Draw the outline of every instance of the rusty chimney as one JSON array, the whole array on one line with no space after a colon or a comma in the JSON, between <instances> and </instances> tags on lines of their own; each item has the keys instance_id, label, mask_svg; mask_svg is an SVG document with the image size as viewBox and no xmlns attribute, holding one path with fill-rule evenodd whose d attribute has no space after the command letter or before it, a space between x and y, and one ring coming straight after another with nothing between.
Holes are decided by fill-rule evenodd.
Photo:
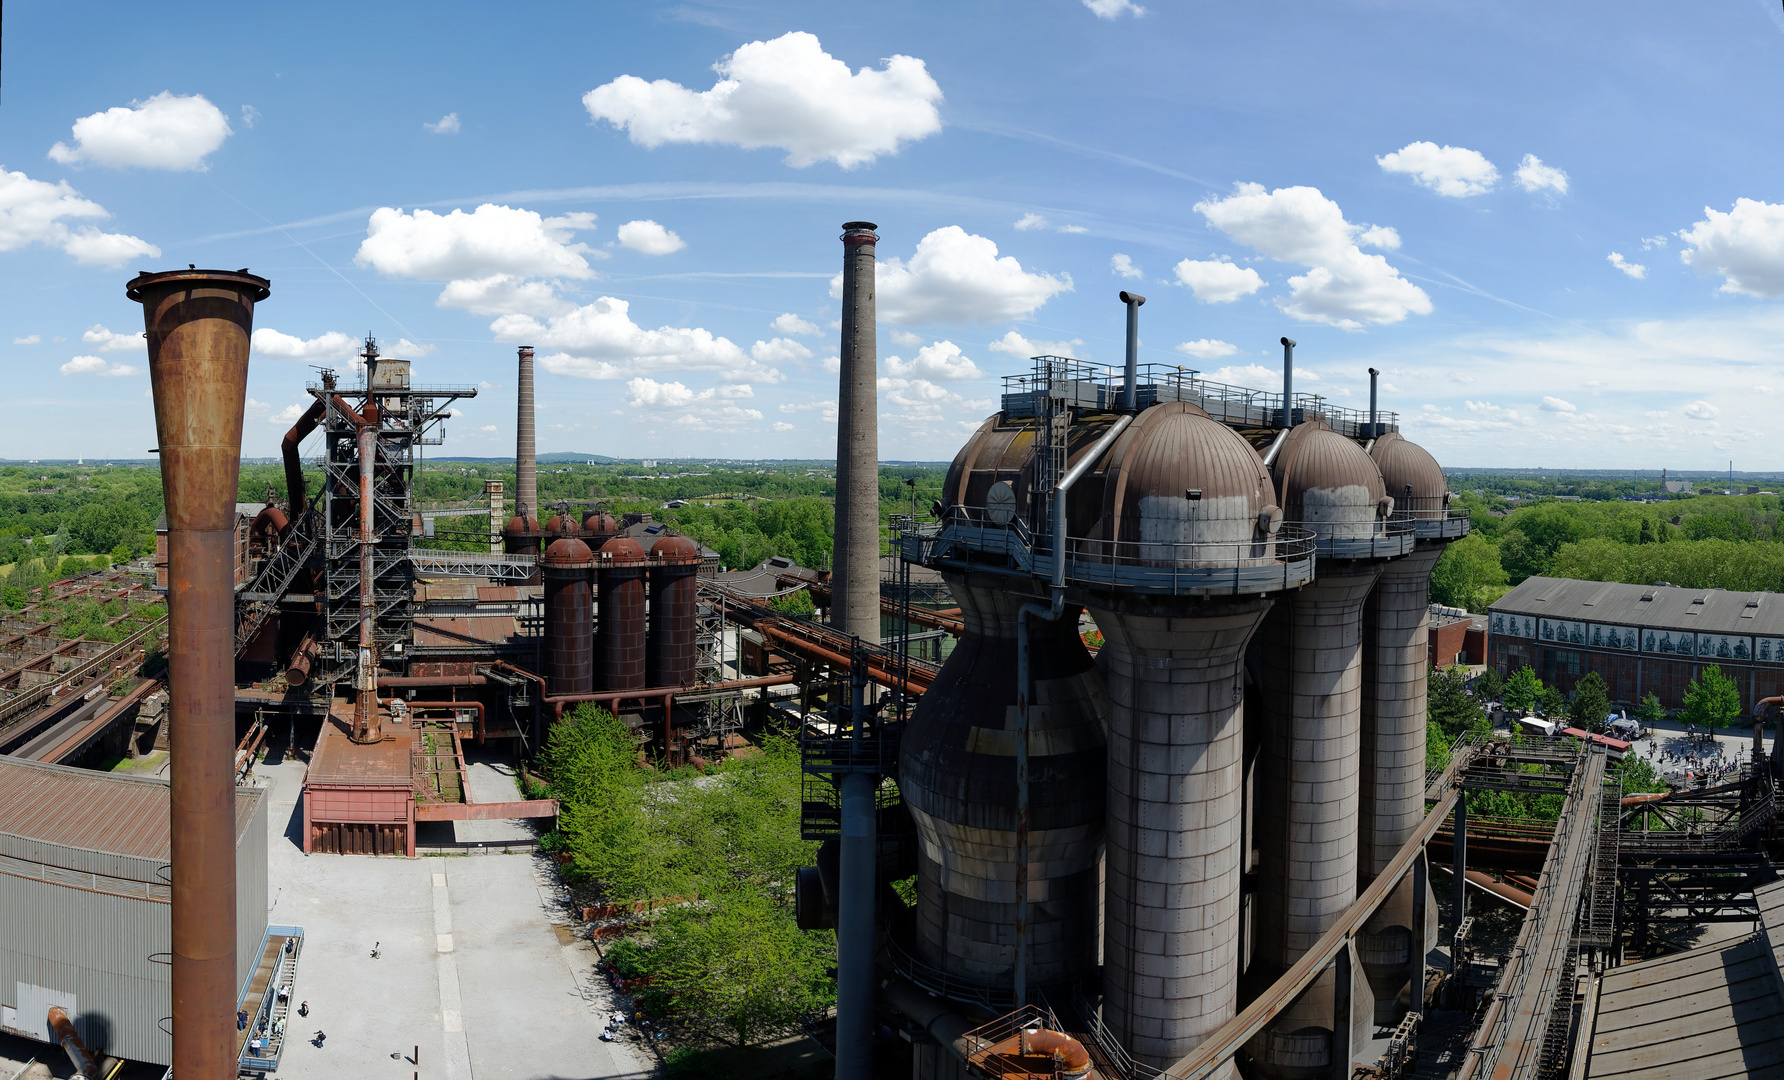
<instances>
[{"instance_id":1,"label":"rusty chimney","mask_svg":"<svg viewBox=\"0 0 1784 1080\"><path fill-rule=\"evenodd\" d=\"M877 467L877 335L875 297L876 224L860 221L845 223L842 238L845 251L842 292L835 544L830 621L835 628L873 644L880 642L879 565L879 481Z\"/></svg>"},{"instance_id":2,"label":"rusty chimney","mask_svg":"<svg viewBox=\"0 0 1784 1080\"><path fill-rule=\"evenodd\" d=\"M517 516L523 518L540 517L537 495L536 465L534 376L534 349L530 346L521 346L518 350L518 392L517 439Z\"/></svg>"},{"instance_id":3,"label":"rusty chimney","mask_svg":"<svg viewBox=\"0 0 1784 1080\"><path fill-rule=\"evenodd\" d=\"M181 1080L226 1080L235 1076L236 928L233 642L234 632L233 543L245 390L254 304L270 295L270 281L248 273L191 269L138 276L127 285L127 295L143 306L168 529L170 736L180 758L171 779L172 1067Z\"/></svg>"}]
</instances>

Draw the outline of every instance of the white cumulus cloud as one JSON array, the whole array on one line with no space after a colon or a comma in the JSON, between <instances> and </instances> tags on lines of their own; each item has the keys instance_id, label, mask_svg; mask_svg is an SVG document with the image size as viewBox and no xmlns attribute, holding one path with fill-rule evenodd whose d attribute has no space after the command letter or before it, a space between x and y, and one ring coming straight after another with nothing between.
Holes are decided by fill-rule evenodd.
<instances>
[{"instance_id":1,"label":"white cumulus cloud","mask_svg":"<svg viewBox=\"0 0 1784 1080\"><path fill-rule=\"evenodd\" d=\"M649 255L664 255L683 249L687 245L678 235L653 220L644 219L627 222L617 229L617 239L622 246Z\"/></svg>"},{"instance_id":2,"label":"white cumulus cloud","mask_svg":"<svg viewBox=\"0 0 1784 1080\"><path fill-rule=\"evenodd\" d=\"M1204 338L1175 345L1175 350L1198 359L1211 360L1233 355L1238 351L1236 346L1221 340Z\"/></svg>"},{"instance_id":3,"label":"white cumulus cloud","mask_svg":"<svg viewBox=\"0 0 1784 1080\"><path fill-rule=\"evenodd\" d=\"M1420 185L1448 197L1467 197L1483 194L1491 190L1499 178L1498 170L1479 152L1462 147L1440 146L1428 141L1418 141L1376 159L1383 171L1410 175Z\"/></svg>"},{"instance_id":4,"label":"white cumulus cloud","mask_svg":"<svg viewBox=\"0 0 1784 1080\"><path fill-rule=\"evenodd\" d=\"M1681 261L1702 271L1720 274L1725 278L1720 291L1763 297L1784 296L1784 205L1743 198L1737 199L1732 210L1725 213L1706 207L1704 220L1676 233L1687 246L1680 254Z\"/></svg>"},{"instance_id":5,"label":"white cumulus cloud","mask_svg":"<svg viewBox=\"0 0 1784 1080\"><path fill-rule=\"evenodd\" d=\"M1291 187L1268 192L1258 183L1240 183L1231 197L1198 202L1193 209L1235 240L1280 261L1309 267L1307 274L1289 278L1290 296L1277 298L1276 305L1292 318L1355 330L1368 323L1382 324L1400 322L1410 314L1428 314L1433 308L1425 291L1405 279L1380 255L1362 253L1358 245L1378 230L1346 221L1339 206L1313 187Z\"/></svg>"},{"instance_id":6,"label":"white cumulus cloud","mask_svg":"<svg viewBox=\"0 0 1784 1080\"><path fill-rule=\"evenodd\" d=\"M1073 224L1060 226L1057 231L1064 234L1083 234L1089 231L1087 227Z\"/></svg>"},{"instance_id":7,"label":"white cumulus cloud","mask_svg":"<svg viewBox=\"0 0 1784 1080\"><path fill-rule=\"evenodd\" d=\"M526 343L559 351L540 357L540 366L556 375L594 379L616 379L675 370L717 372L728 382L778 383L785 377L770 363L783 358L796 358L804 347L785 338L757 344L757 349L769 362L756 358L728 339L701 328L662 327L652 330L639 326L630 318L628 301L603 296L594 302L545 319L520 314L498 317L490 326L498 341Z\"/></svg>"},{"instance_id":8,"label":"white cumulus cloud","mask_svg":"<svg viewBox=\"0 0 1784 1080\"><path fill-rule=\"evenodd\" d=\"M1018 231L1028 231L1041 229L1047 227L1048 222L1045 216L1031 212L1025 214L1015 222L1013 227Z\"/></svg>"},{"instance_id":9,"label":"white cumulus cloud","mask_svg":"<svg viewBox=\"0 0 1784 1080\"><path fill-rule=\"evenodd\" d=\"M252 129L261 115L261 111L251 105L245 104L241 106L241 116L245 126Z\"/></svg>"},{"instance_id":10,"label":"white cumulus cloud","mask_svg":"<svg viewBox=\"0 0 1784 1080\"><path fill-rule=\"evenodd\" d=\"M252 352L261 356L295 360L352 360L363 349L359 340L339 331L330 331L308 340L267 327L254 329L250 342Z\"/></svg>"},{"instance_id":11,"label":"white cumulus cloud","mask_svg":"<svg viewBox=\"0 0 1784 1080\"><path fill-rule=\"evenodd\" d=\"M785 334L794 334L804 336L816 336L820 334L820 329L815 323L802 318L793 313L783 313L770 323L770 328L778 333Z\"/></svg>"},{"instance_id":12,"label":"white cumulus cloud","mask_svg":"<svg viewBox=\"0 0 1784 1080\"><path fill-rule=\"evenodd\" d=\"M1577 407L1573 404L1557 397L1549 396L1543 396L1540 408L1545 411L1564 413L1572 413L1577 411Z\"/></svg>"},{"instance_id":13,"label":"white cumulus cloud","mask_svg":"<svg viewBox=\"0 0 1784 1080\"><path fill-rule=\"evenodd\" d=\"M698 91L667 80L650 81L626 74L585 94L582 100L591 118L625 130L633 143L653 148L669 142L730 144L746 149L772 147L787 151L786 164L802 168L827 159L848 170L897 151L902 143L928 137L942 128L937 105L943 94L921 59L900 54L884 59L882 69L864 67L856 72L826 52L815 35L794 31L772 40L747 43L712 67L721 78L708 90Z\"/></svg>"},{"instance_id":14,"label":"white cumulus cloud","mask_svg":"<svg viewBox=\"0 0 1784 1080\"><path fill-rule=\"evenodd\" d=\"M1134 279L1142 279L1144 275L1143 271L1133 263L1130 256L1118 253L1111 256L1111 271L1120 277Z\"/></svg>"},{"instance_id":15,"label":"white cumulus cloud","mask_svg":"<svg viewBox=\"0 0 1784 1080\"><path fill-rule=\"evenodd\" d=\"M1282 376L1281 370L1274 370L1255 363L1229 366L1201 374L1202 378L1209 382L1249 387L1275 388L1280 391ZM1297 367L1296 376L1303 376L1304 372Z\"/></svg>"},{"instance_id":16,"label":"white cumulus cloud","mask_svg":"<svg viewBox=\"0 0 1784 1080\"><path fill-rule=\"evenodd\" d=\"M422 126L428 131L438 134L457 134L461 129L461 122L456 112L450 112L437 121L433 122L424 122Z\"/></svg>"},{"instance_id":17,"label":"white cumulus cloud","mask_svg":"<svg viewBox=\"0 0 1784 1080\"><path fill-rule=\"evenodd\" d=\"M1197 300L1206 303L1220 303L1231 302L1256 292L1264 286L1264 281L1254 269L1219 260L1203 261L1184 259L1174 267L1178 282L1191 289Z\"/></svg>"},{"instance_id":18,"label":"white cumulus cloud","mask_svg":"<svg viewBox=\"0 0 1784 1080\"><path fill-rule=\"evenodd\" d=\"M442 215L420 208L410 214L398 208L382 207L370 216L366 236L354 258L357 265L371 267L388 276L447 281L435 304L482 314L559 315L575 306L557 296L554 281L596 278L588 259L607 256L574 239L575 233L595 228L596 215L584 211L547 218L534 211L484 203L467 215L461 208Z\"/></svg>"},{"instance_id":19,"label":"white cumulus cloud","mask_svg":"<svg viewBox=\"0 0 1784 1080\"><path fill-rule=\"evenodd\" d=\"M1530 192L1547 192L1556 195L1566 194L1570 179L1566 172L1558 168L1546 165L1535 154L1525 154L1514 176L1515 182L1524 190Z\"/></svg>"},{"instance_id":20,"label":"white cumulus cloud","mask_svg":"<svg viewBox=\"0 0 1784 1080\"><path fill-rule=\"evenodd\" d=\"M141 349L146 349L145 337L140 333L126 333L114 332L100 324L96 324L82 333L82 342L91 346L98 352L108 352Z\"/></svg>"},{"instance_id":21,"label":"white cumulus cloud","mask_svg":"<svg viewBox=\"0 0 1784 1080\"><path fill-rule=\"evenodd\" d=\"M1099 19L1114 20L1124 13L1132 14L1135 18L1145 15L1146 9L1128 0L1082 0L1084 6L1095 14Z\"/></svg>"},{"instance_id":22,"label":"white cumulus cloud","mask_svg":"<svg viewBox=\"0 0 1784 1080\"><path fill-rule=\"evenodd\" d=\"M140 369L134 366L109 362L99 356L76 356L59 368L62 375L91 374L108 377L126 376L136 374Z\"/></svg>"},{"instance_id":23,"label":"white cumulus cloud","mask_svg":"<svg viewBox=\"0 0 1784 1080\"><path fill-rule=\"evenodd\" d=\"M1681 411L1682 415L1694 420L1707 421L1715 419L1719 414L1720 410L1714 406L1702 400L1698 400L1686 405Z\"/></svg>"},{"instance_id":24,"label":"white cumulus cloud","mask_svg":"<svg viewBox=\"0 0 1784 1080\"><path fill-rule=\"evenodd\" d=\"M951 342L943 340L921 348L912 360L906 361L896 356L889 356L886 361L886 369L893 377L938 380L961 380L981 377L984 373Z\"/></svg>"},{"instance_id":25,"label":"white cumulus cloud","mask_svg":"<svg viewBox=\"0 0 1784 1080\"><path fill-rule=\"evenodd\" d=\"M13 340L14 345L34 345L41 342L41 336L36 334L32 334L21 337L18 337Z\"/></svg>"},{"instance_id":26,"label":"white cumulus cloud","mask_svg":"<svg viewBox=\"0 0 1784 1080\"><path fill-rule=\"evenodd\" d=\"M84 265L116 267L137 256L158 257L161 249L134 236L102 232L90 224L72 228L64 220L103 220L111 216L102 206L84 198L65 182L50 183L31 179L25 173L0 170L0 251L11 251L31 244L58 247Z\"/></svg>"},{"instance_id":27,"label":"white cumulus cloud","mask_svg":"<svg viewBox=\"0 0 1784 1080\"><path fill-rule=\"evenodd\" d=\"M757 340L750 350L750 357L759 363L771 365L805 360L812 356L811 350L801 343L785 338L777 337L766 341Z\"/></svg>"},{"instance_id":28,"label":"white cumulus cloud","mask_svg":"<svg viewBox=\"0 0 1784 1080\"><path fill-rule=\"evenodd\" d=\"M1028 316L1054 295L1073 288L1071 276L1026 272L1013 256L999 256L995 242L956 226L948 226L932 231L921 240L908 264L895 257L878 264L876 286L878 315L888 322L898 324L992 322ZM830 296L841 298L842 277L839 272L831 281Z\"/></svg>"},{"instance_id":29,"label":"white cumulus cloud","mask_svg":"<svg viewBox=\"0 0 1784 1080\"><path fill-rule=\"evenodd\" d=\"M989 344L989 350L1025 359L1048 355L1078 358L1077 347L1083 345L1082 338L1063 341L1032 340L1011 329L1000 339Z\"/></svg>"},{"instance_id":30,"label":"white cumulus cloud","mask_svg":"<svg viewBox=\"0 0 1784 1080\"><path fill-rule=\"evenodd\" d=\"M908 348L919 346L923 341L922 335L894 328L889 330L888 334L895 344Z\"/></svg>"},{"instance_id":31,"label":"white cumulus cloud","mask_svg":"<svg viewBox=\"0 0 1784 1080\"><path fill-rule=\"evenodd\" d=\"M108 167L138 167L181 171L206 169L205 157L217 150L232 132L224 113L201 95L177 96L165 91L148 99L79 118L71 128L76 146L57 142L47 156L63 165L93 164Z\"/></svg>"},{"instance_id":32,"label":"white cumulus cloud","mask_svg":"<svg viewBox=\"0 0 1784 1080\"><path fill-rule=\"evenodd\" d=\"M1615 268L1631 278L1642 279L1646 277L1647 269L1643 264L1628 262L1620 253L1612 251L1607 257L1607 261Z\"/></svg>"},{"instance_id":33,"label":"white cumulus cloud","mask_svg":"<svg viewBox=\"0 0 1784 1080\"><path fill-rule=\"evenodd\" d=\"M772 430L778 433L782 433L794 430L796 425L782 421L777 421L772 424Z\"/></svg>"}]
</instances>

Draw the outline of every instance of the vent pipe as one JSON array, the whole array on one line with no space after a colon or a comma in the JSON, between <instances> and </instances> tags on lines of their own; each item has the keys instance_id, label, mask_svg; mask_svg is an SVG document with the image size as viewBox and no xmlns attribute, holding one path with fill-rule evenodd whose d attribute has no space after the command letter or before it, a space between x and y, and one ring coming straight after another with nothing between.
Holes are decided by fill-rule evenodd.
<instances>
[{"instance_id":1,"label":"vent pipe","mask_svg":"<svg viewBox=\"0 0 1784 1080\"><path fill-rule=\"evenodd\" d=\"M1378 369L1369 368L1368 373L1370 377L1369 420L1369 439L1379 438L1380 432L1378 425L1378 405L1377 388L1379 373Z\"/></svg>"},{"instance_id":2,"label":"vent pipe","mask_svg":"<svg viewBox=\"0 0 1784 1080\"><path fill-rule=\"evenodd\" d=\"M1293 427L1293 351L1298 343L1284 336L1280 340L1284 350L1282 422L1282 426L1286 428Z\"/></svg>"},{"instance_id":3,"label":"vent pipe","mask_svg":"<svg viewBox=\"0 0 1784 1080\"><path fill-rule=\"evenodd\" d=\"M127 286L127 297L142 304L168 530L168 633L170 736L180 748L170 795L172 1069L185 1080L224 1080L236 1074L236 923L233 643L234 633L233 551L236 501L253 307L271 293L269 280L248 273L192 269L136 276Z\"/></svg>"},{"instance_id":4,"label":"vent pipe","mask_svg":"<svg viewBox=\"0 0 1784 1080\"><path fill-rule=\"evenodd\" d=\"M1138 308L1145 303L1146 297L1123 291L1118 295L1125 305L1127 314L1124 383L1122 407L1127 412L1137 411L1137 358Z\"/></svg>"},{"instance_id":5,"label":"vent pipe","mask_svg":"<svg viewBox=\"0 0 1784 1080\"><path fill-rule=\"evenodd\" d=\"M530 346L519 346L518 353L517 472L517 515L523 519L540 516L537 498L536 465L534 376L534 349Z\"/></svg>"},{"instance_id":6,"label":"vent pipe","mask_svg":"<svg viewBox=\"0 0 1784 1080\"><path fill-rule=\"evenodd\" d=\"M878 446L877 441L877 369L875 279L876 225L858 221L843 224L844 261L842 291L835 555L830 623L843 633L874 645L880 643Z\"/></svg>"}]
</instances>

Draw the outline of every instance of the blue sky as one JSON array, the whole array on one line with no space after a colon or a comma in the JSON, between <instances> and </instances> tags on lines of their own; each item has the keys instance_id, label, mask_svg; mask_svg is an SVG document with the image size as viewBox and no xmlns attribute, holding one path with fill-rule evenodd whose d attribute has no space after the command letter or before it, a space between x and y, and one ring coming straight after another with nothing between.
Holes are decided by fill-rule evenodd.
<instances>
[{"instance_id":1,"label":"blue sky","mask_svg":"<svg viewBox=\"0 0 1784 1080\"><path fill-rule=\"evenodd\" d=\"M511 455L515 344L539 348L540 448L626 456L832 457L839 224L861 218L880 224L881 447L884 458L948 459L1035 350L1120 362L1123 287L1143 292L1142 357L1265 388L1279 385L1280 335L1299 340L1297 388L1363 408L1372 364L1407 433L1449 465L1776 470L1784 457L1765 433L1784 393L1774 360L1784 328L1784 190L1776 103L1784 94L1784 9L1776 3L1190 3L1030 0L885 6L783 3L265 5L183 20L127 17L111 5L17 2L6 9L0 165L1 328L7 402L0 457L139 456L154 442L139 310L122 292L136 269L246 266L274 282L258 313L244 453L272 455L315 364L345 368L365 333L416 361L420 381L481 384L437 453Z\"/></svg>"}]
</instances>

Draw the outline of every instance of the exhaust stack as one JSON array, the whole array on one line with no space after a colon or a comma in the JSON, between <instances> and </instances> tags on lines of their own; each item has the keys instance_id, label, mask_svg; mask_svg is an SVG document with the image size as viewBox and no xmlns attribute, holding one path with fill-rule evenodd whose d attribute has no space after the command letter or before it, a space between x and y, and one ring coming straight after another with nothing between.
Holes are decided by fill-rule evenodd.
<instances>
[{"instance_id":1,"label":"exhaust stack","mask_svg":"<svg viewBox=\"0 0 1784 1080\"><path fill-rule=\"evenodd\" d=\"M875 295L875 252L878 237L873 223L856 221L843 224L844 263L841 331L835 556L832 589L831 625L872 645L880 643L879 568L879 494L877 464L877 349Z\"/></svg>"},{"instance_id":2,"label":"exhaust stack","mask_svg":"<svg viewBox=\"0 0 1784 1080\"><path fill-rule=\"evenodd\" d=\"M1284 336L1280 340L1284 350L1283 384L1282 427L1291 429L1294 425L1293 412L1293 351L1298 343Z\"/></svg>"},{"instance_id":3,"label":"exhaust stack","mask_svg":"<svg viewBox=\"0 0 1784 1080\"><path fill-rule=\"evenodd\" d=\"M521 518L540 517L537 496L536 467L534 374L534 349L530 346L520 346L518 353L517 475L517 516Z\"/></svg>"},{"instance_id":4,"label":"exhaust stack","mask_svg":"<svg viewBox=\"0 0 1784 1080\"><path fill-rule=\"evenodd\" d=\"M1377 397L1378 369L1369 368L1368 373L1370 377L1369 420L1369 438L1372 440L1380 435L1378 424Z\"/></svg>"},{"instance_id":5,"label":"exhaust stack","mask_svg":"<svg viewBox=\"0 0 1784 1080\"><path fill-rule=\"evenodd\" d=\"M181 749L171 791L172 1068L184 1080L225 1080L236 1073L234 1013L236 1000L236 924L233 643L234 630L233 559L234 518L253 307L270 294L270 281L248 273L192 269L139 275L127 284L127 296L143 306L168 527L170 737Z\"/></svg>"},{"instance_id":6,"label":"exhaust stack","mask_svg":"<svg viewBox=\"0 0 1784 1080\"><path fill-rule=\"evenodd\" d=\"M1123 410L1131 412L1138 410L1137 389L1137 360L1138 308L1145 303L1146 297L1121 290L1119 296L1127 310L1125 365L1125 376L1122 405Z\"/></svg>"}]
</instances>

